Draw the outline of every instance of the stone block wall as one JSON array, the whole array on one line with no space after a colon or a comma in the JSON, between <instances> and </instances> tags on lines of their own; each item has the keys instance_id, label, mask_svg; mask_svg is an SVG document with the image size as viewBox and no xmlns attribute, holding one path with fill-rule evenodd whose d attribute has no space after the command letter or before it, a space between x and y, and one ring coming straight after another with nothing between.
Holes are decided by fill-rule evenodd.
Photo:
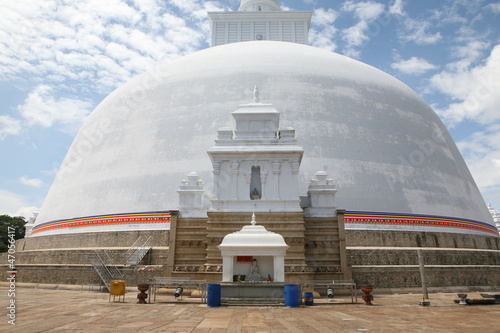
<instances>
[{"instance_id":1,"label":"stone block wall","mask_svg":"<svg viewBox=\"0 0 500 333\"><path fill-rule=\"evenodd\" d=\"M154 231L131 231L109 232L100 232L60 235L49 235L45 236L29 237L19 240L16 247L18 251L31 250L67 248L100 248L109 247L128 248L133 245L136 240L142 235L144 240L151 235L153 246L168 247L169 239L169 230L156 230Z\"/></svg>"},{"instance_id":2,"label":"stone block wall","mask_svg":"<svg viewBox=\"0 0 500 333\"><path fill-rule=\"evenodd\" d=\"M106 250L112 259L115 265L125 272L132 270L134 268L124 267L124 261L125 253L142 234L142 242L150 236L152 237L152 247L138 265L167 265L169 231L137 231L90 233L50 236L30 237L16 241L15 264L18 272L17 277L18 282L57 284L81 284L91 280L100 283L99 278L90 264L89 255L94 250ZM7 271L7 254L3 252L0 256L0 271L2 275ZM127 273L127 280L135 281L135 273Z\"/></svg>"},{"instance_id":3,"label":"stone block wall","mask_svg":"<svg viewBox=\"0 0 500 333\"><path fill-rule=\"evenodd\" d=\"M92 267L88 265L22 265L16 275L17 282L25 283L48 284L69 284L86 286L90 284L95 285L99 285L102 283L98 275ZM128 286L133 286L141 283L145 283L149 282L151 278L156 277L164 276L163 268L153 272L145 271L138 271L130 268L121 268L123 276L118 279L125 280ZM6 277L3 267L0 267L1 274Z\"/></svg>"},{"instance_id":4,"label":"stone block wall","mask_svg":"<svg viewBox=\"0 0 500 333\"><path fill-rule=\"evenodd\" d=\"M498 290L500 287L500 267L454 266L433 266L425 267L425 274L427 283L429 288L450 287L457 287L457 290L465 286L476 287L476 288L483 287L490 290ZM396 290L410 288L420 288L421 284L420 271L418 266L394 266L390 267L370 266L357 266L352 267L355 283L359 286L367 284L379 288Z\"/></svg>"},{"instance_id":5,"label":"stone block wall","mask_svg":"<svg viewBox=\"0 0 500 333\"><path fill-rule=\"evenodd\" d=\"M500 287L500 237L463 234L423 232L346 230L346 237L348 262L352 267L353 277L358 285L365 284L371 284L378 288L410 288L421 287L419 263L417 250L421 250L424 260L427 281L429 287L466 286L486 286L494 289Z\"/></svg>"},{"instance_id":6,"label":"stone block wall","mask_svg":"<svg viewBox=\"0 0 500 333\"><path fill-rule=\"evenodd\" d=\"M346 245L349 247L359 246L382 247L425 247L448 248L488 249L491 250L500 250L500 237L496 236L487 236L471 234L448 233L428 232L406 231L365 230L350 230L346 229Z\"/></svg>"},{"instance_id":7,"label":"stone block wall","mask_svg":"<svg viewBox=\"0 0 500 333\"><path fill-rule=\"evenodd\" d=\"M423 248L422 253L425 265L487 265L500 266L500 251L492 250L471 250L463 249L459 250L443 249L427 249ZM409 249L405 248L400 249L394 248L385 249L381 248L367 249L358 249L348 248L348 261L351 266L371 266L394 265L419 265L418 256L417 252L418 248Z\"/></svg>"}]
</instances>

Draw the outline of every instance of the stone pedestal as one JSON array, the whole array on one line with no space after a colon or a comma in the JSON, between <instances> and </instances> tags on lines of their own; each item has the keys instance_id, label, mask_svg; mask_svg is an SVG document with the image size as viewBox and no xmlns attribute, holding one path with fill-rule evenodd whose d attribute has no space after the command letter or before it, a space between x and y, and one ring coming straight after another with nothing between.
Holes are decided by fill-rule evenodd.
<instances>
[{"instance_id":1,"label":"stone pedestal","mask_svg":"<svg viewBox=\"0 0 500 333\"><path fill-rule=\"evenodd\" d=\"M267 282L233 282L235 283L221 282L221 303L232 304L284 304L284 289L285 283Z\"/></svg>"}]
</instances>

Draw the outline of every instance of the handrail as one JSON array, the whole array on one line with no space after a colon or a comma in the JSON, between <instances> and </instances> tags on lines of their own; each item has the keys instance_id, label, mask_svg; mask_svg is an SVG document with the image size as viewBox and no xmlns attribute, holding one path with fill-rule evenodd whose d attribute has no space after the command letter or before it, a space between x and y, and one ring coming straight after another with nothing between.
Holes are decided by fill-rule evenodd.
<instances>
[{"instance_id":1,"label":"handrail","mask_svg":"<svg viewBox=\"0 0 500 333\"><path fill-rule=\"evenodd\" d=\"M99 254L97 250L94 250L94 257L92 263L92 265L95 270L96 271L103 282L106 288L109 290L110 283L112 279L112 275L108 268L106 267L105 263L102 258Z\"/></svg>"},{"instance_id":2,"label":"handrail","mask_svg":"<svg viewBox=\"0 0 500 333\"><path fill-rule=\"evenodd\" d=\"M142 259L151 248L152 239L152 235L140 246L135 246L134 248L134 252L129 255L125 262L125 265L132 266L136 266ZM134 243L135 245L141 238L141 237Z\"/></svg>"},{"instance_id":3,"label":"handrail","mask_svg":"<svg viewBox=\"0 0 500 333\"><path fill-rule=\"evenodd\" d=\"M201 302L206 304L207 300L207 280L192 280L189 278L175 278L159 277L155 277L150 280L150 284L151 288L150 291L150 300L156 301L156 295L159 288L168 287L173 287L194 288L198 289L201 293Z\"/></svg>"},{"instance_id":4,"label":"handrail","mask_svg":"<svg viewBox=\"0 0 500 333\"><path fill-rule=\"evenodd\" d=\"M351 303L357 303L357 290L356 283L352 280L300 280L299 283L300 289L307 288L348 288L351 292Z\"/></svg>"},{"instance_id":5,"label":"handrail","mask_svg":"<svg viewBox=\"0 0 500 333\"><path fill-rule=\"evenodd\" d=\"M123 274L114 263L112 259L109 255L107 251L103 250L99 251L98 250L94 250L89 254L92 266L99 276L107 289L109 290L111 281L123 278Z\"/></svg>"},{"instance_id":6,"label":"handrail","mask_svg":"<svg viewBox=\"0 0 500 333\"><path fill-rule=\"evenodd\" d=\"M129 249L125 252L124 257L124 262L126 263L135 252L139 246L138 245L142 238L142 236L141 234L138 238Z\"/></svg>"},{"instance_id":7,"label":"handrail","mask_svg":"<svg viewBox=\"0 0 500 333\"><path fill-rule=\"evenodd\" d=\"M113 272L110 272L111 277L114 278L119 277L123 277L123 273L118 269L113 260L109 255L107 251L104 250L103 252L107 260L107 263L109 263L109 268L110 266L112 271L113 269ZM106 267L107 269L107 265L105 265ZM108 270L109 272L109 269Z\"/></svg>"}]
</instances>

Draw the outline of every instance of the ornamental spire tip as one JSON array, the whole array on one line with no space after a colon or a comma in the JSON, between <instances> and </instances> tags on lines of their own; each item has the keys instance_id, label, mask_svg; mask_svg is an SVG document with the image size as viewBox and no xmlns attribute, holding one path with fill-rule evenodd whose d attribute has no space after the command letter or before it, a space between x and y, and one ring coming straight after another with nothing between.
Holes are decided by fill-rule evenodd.
<instances>
[{"instance_id":1,"label":"ornamental spire tip","mask_svg":"<svg viewBox=\"0 0 500 333\"><path fill-rule=\"evenodd\" d=\"M259 94L260 96L259 90L257 86L257 85L254 86L253 97L253 102L255 103L259 103L260 101Z\"/></svg>"}]
</instances>

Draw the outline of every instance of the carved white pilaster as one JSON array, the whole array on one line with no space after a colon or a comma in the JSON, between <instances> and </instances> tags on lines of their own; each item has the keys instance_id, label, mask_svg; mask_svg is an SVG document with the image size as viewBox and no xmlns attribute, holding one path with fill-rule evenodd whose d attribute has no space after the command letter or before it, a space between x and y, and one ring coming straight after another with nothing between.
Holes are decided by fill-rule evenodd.
<instances>
[{"instance_id":1,"label":"carved white pilaster","mask_svg":"<svg viewBox=\"0 0 500 333\"><path fill-rule=\"evenodd\" d=\"M245 172L245 180L246 184L250 184L251 180L251 173L247 172Z\"/></svg>"},{"instance_id":2,"label":"carved white pilaster","mask_svg":"<svg viewBox=\"0 0 500 333\"><path fill-rule=\"evenodd\" d=\"M268 172L267 170L263 169L261 169L261 176L260 174L261 179L261 183L264 184L267 182Z\"/></svg>"},{"instance_id":3,"label":"carved white pilaster","mask_svg":"<svg viewBox=\"0 0 500 333\"><path fill-rule=\"evenodd\" d=\"M295 197L299 195L298 184L298 176L300 167L300 163L298 162L291 162L293 183L294 185L292 190L293 192L293 196Z\"/></svg>"},{"instance_id":4,"label":"carved white pilaster","mask_svg":"<svg viewBox=\"0 0 500 333\"><path fill-rule=\"evenodd\" d=\"M272 165L273 170L272 170L274 177L273 175L274 181L274 199L278 199L280 198L279 187L279 181L281 170L281 163L279 162L273 162Z\"/></svg>"},{"instance_id":5,"label":"carved white pilaster","mask_svg":"<svg viewBox=\"0 0 500 333\"><path fill-rule=\"evenodd\" d=\"M238 200L238 181L239 167L239 163L236 161L231 161L230 165L231 171L231 184L232 188L231 192L231 196L233 200Z\"/></svg>"},{"instance_id":6,"label":"carved white pilaster","mask_svg":"<svg viewBox=\"0 0 500 333\"><path fill-rule=\"evenodd\" d=\"M219 179L220 171L220 163L216 161L214 161L213 164L213 176L214 174L213 183L213 197L215 200L218 196Z\"/></svg>"}]
</instances>

